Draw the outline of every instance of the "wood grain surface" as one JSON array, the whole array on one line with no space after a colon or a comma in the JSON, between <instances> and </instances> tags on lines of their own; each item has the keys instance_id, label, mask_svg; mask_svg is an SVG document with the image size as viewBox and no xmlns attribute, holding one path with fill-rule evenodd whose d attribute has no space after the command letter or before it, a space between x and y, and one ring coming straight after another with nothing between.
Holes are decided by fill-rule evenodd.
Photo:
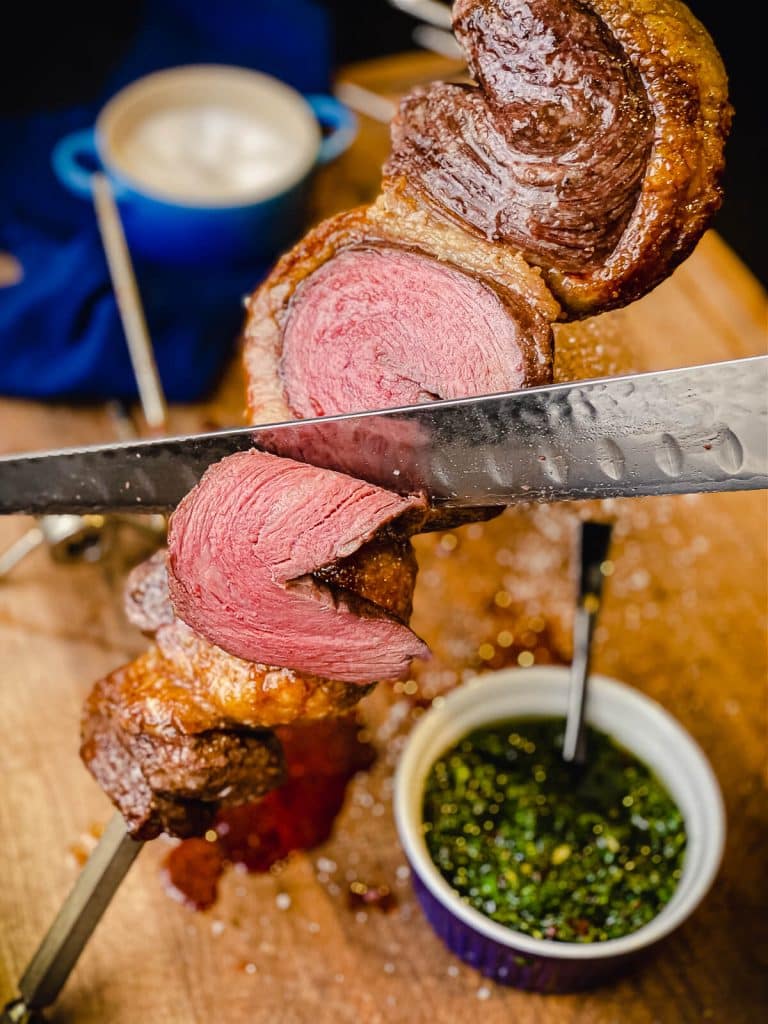
<instances>
[{"instance_id":1,"label":"wood grain surface","mask_svg":"<svg viewBox=\"0 0 768 1024\"><path fill-rule=\"evenodd\" d=\"M768 1003L768 888L766 884L766 720L768 565L765 493L741 493L514 510L492 523L418 541L421 569L414 626L435 646L436 659L414 676L415 684L367 697L364 712L380 758L370 773L355 779L331 841L263 876L227 873L218 903L206 913L192 913L165 895L160 868L170 844L162 839L146 847L91 941L51 1017L60 1022L127 1024L331 1024L387 1022L453 1024L477 1017L485 1024L647 1024L702 1021L753 1022ZM724 791L729 823L725 861L714 889L696 914L647 961L615 985L577 996L541 997L495 986L455 960L433 935L414 901L390 814L391 774L410 722L423 702L481 667L505 664L531 641L495 642L501 629L517 634L523 620L550 639L541 648L567 657L572 582L570 552L577 519L598 510L616 521L615 565L597 638L596 668L626 680L662 702L691 731L710 757ZM122 543L114 556L96 565L59 566L39 550L0 585L0 999L12 997L18 977L73 881L93 827L109 819L109 804L77 760L78 722L82 700L94 680L141 650L145 642L122 618L119 593L127 559L139 554ZM558 376L608 373L627 368L658 369L763 352L766 344L766 297L746 269L713 233L674 277L632 308L574 328L558 329ZM4 400L0 402L0 450L9 451L111 439L111 424L103 409ZM357 145L317 181L316 216L362 202L374 194L387 139L384 127L363 119ZM460 69L427 55L408 55L349 69L344 77L393 97L414 82ZM173 430L238 422L243 404L240 371L235 367L207 405L172 410ZM349 909L345 891L353 879L392 885L399 903L390 913ZM29 519L0 518L0 551L25 531Z\"/></svg>"}]
</instances>

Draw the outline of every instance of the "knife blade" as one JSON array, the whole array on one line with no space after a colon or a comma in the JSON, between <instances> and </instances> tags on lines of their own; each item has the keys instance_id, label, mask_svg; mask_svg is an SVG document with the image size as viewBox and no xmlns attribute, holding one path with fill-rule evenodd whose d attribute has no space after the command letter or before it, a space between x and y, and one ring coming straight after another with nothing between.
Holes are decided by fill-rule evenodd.
<instances>
[{"instance_id":1,"label":"knife blade","mask_svg":"<svg viewBox=\"0 0 768 1024\"><path fill-rule=\"evenodd\" d=\"M186 436L0 457L0 513L78 513L100 511L168 511L196 484L209 465L235 452L256 448L350 474L401 493L424 492L433 503L450 507L506 505L523 500L547 501L767 488L768 484L768 355L687 368L561 384L495 395Z\"/></svg>"}]
</instances>

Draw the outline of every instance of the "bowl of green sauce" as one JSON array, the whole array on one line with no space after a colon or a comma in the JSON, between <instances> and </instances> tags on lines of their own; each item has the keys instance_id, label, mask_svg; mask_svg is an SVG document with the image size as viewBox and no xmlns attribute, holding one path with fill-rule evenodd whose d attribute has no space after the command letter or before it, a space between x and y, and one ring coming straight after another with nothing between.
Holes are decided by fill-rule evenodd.
<instances>
[{"instance_id":1,"label":"bowl of green sauce","mask_svg":"<svg viewBox=\"0 0 768 1024\"><path fill-rule=\"evenodd\" d=\"M606 677L592 675L587 715L588 764L577 771L563 762L561 754L568 689L568 669L554 667L504 670L480 676L451 693L422 717L411 734L397 771L394 812L420 904L437 934L454 953L496 981L531 990L561 992L591 987L613 976L671 932L691 914L711 886L721 859L726 828L719 785L701 749L673 717L639 691Z\"/></svg>"}]
</instances>

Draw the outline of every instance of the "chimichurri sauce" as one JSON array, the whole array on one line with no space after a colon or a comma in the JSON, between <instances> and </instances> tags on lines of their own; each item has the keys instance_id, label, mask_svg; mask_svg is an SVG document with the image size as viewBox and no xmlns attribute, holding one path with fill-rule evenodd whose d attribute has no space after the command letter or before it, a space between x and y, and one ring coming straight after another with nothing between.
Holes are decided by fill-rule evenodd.
<instances>
[{"instance_id":1,"label":"chimichurri sauce","mask_svg":"<svg viewBox=\"0 0 768 1024\"><path fill-rule=\"evenodd\" d=\"M595 728L587 728L588 765L575 776L561 758L564 719L530 719L507 720L472 732L437 760L427 778L423 807L424 836L432 859L444 878L468 904L495 921L539 939L587 943L616 938L635 931L656 916L672 897L681 875L686 843L683 816L665 788L646 765Z\"/></svg>"}]
</instances>

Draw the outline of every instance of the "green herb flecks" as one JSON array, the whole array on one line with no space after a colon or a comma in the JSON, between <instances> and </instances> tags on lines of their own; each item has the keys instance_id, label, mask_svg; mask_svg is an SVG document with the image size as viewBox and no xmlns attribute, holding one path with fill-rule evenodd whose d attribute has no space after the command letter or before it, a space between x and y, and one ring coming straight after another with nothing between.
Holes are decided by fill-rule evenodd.
<instances>
[{"instance_id":1,"label":"green herb flecks","mask_svg":"<svg viewBox=\"0 0 768 1024\"><path fill-rule=\"evenodd\" d=\"M427 780L423 806L424 835L432 859L447 881L467 903L493 920L538 939L579 942L601 941L629 934L651 920L670 900L681 876L686 840L683 816L667 791L647 766L600 731L587 728L588 765L576 776L561 758L564 723L562 719L526 719L499 723L471 733L434 763Z\"/></svg>"}]
</instances>

